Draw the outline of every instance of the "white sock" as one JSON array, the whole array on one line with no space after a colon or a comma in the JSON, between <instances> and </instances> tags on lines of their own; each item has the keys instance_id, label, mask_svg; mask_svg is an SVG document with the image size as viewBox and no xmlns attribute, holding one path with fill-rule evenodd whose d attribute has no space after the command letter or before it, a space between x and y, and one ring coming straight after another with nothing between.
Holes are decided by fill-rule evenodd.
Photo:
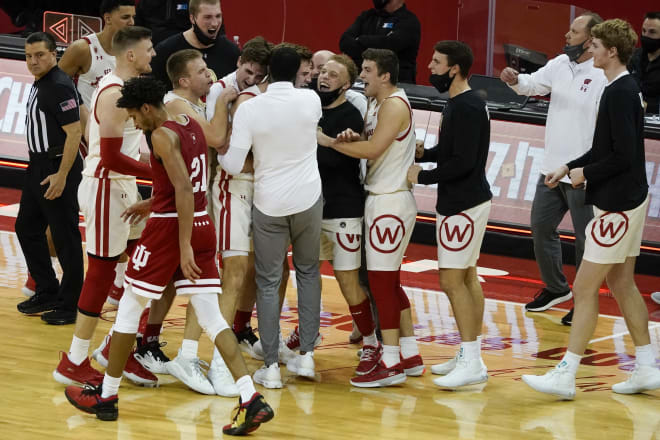
<instances>
[{"instance_id":1,"label":"white sock","mask_svg":"<svg viewBox=\"0 0 660 440\"><path fill-rule=\"evenodd\" d=\"M395 346L383 345L383 351L382 360L386 367L388 368L400 363L400 346Z\"/></svg>"},{"instance_id":2,"label":"white sock","mask_svg":"<svg viewBox=\"0 0 660 440\"><path fill-rule=\"evenodd\" d=\"M51 257L51 263L53 267L53 268L56 272L57 270L60 266L59 261L57 257Z\"/></svg>"},{"instance_id":3,"label":"white sock","mask_svg":"<svg viewBox=\"0 0 660 440\"><path fill-rule=\"evenodd\" d=\"M479 359L480 353L479 347L479 343L476 339L475 341L465 342L461 342L461 348L463 351L463 355L465 359L469 361Z\"/></svg>"},{"instance_id":4,"label":"white sock","mask_svg":"<svg viewBox=\"0 0 660 440\"><path fill-rule=\"evenodd\" d=\"M118 287L122 287L123 285L125 272L128 264L128 262L118 262L115 269L116 273L115 279L114 281L114 285Z\"/></svg>"},{"instance_id":5,"label":"white sock","mask_svg":"<svg viewBox=\"0 0 660 440\"><path fill-rule=\"evenodd\" d=\"M80 365L88 356L89 347L91 341L79 338L74 335L72 339L70 349L68 355L69 360L76 365Z\"/></svg>"},{"instance_id":6,"label":"white sock","mask_svg":"<svg viewBox=\"0 0 660 440\"><path fill-rule=\"evenodd\" d=\"M482 336L480 335L478 336L477 336L476 340L478 347L478 355L480 359L481 357L481 348Z\"/></svg>"},{"instance_id":7,"label":"white sock","mask_svg":"<svg viewBox=\"0 0 660 440\"><path fill-rule=\"evenodd\" d=\"M185 359L192 359L197 358L198 346L198 341L194 340L184 339L182 342L180 350L180 356Z\"/></svg>"},{"instance_id":8,"label":"white sock","mask_svg":"<svg viewBox=\"0 0 660 440\"><path fill-rule=\"evenodd\" d=\"M557 368L561 368L565 367L569 369L574 376L576 373L582 358L581 356L571 352L567 351L561 361L557 366Z\"/></svg>"},{"instance_id":9,"label":"white sock","mask_svg":"<svg viewBox=\"0 0 660 440\"><path fill-rule=\"evenodd\" d=\"M409 337L400 337L399 341L401 352L401 356L406 359L419 355L419 352L415 336L411 336Z\"/></svg>"},{"instance_id":10,"label":"white sock","mask_svg":"<svg viewBox=\"0 0 660 440\"><path fill-rule=\"evenodd\" d=\"M241 400L243 404L244 404L250 401L256 392L252 379L249 375L245 375L236 380L236 384L239 390L241 396Z\"/></svg>"},{"instance_id":11,"label":"white sock","mask_svg":"<svg viewBox=\"0 0 660 440\"><path fill-rule=\"evenodd\" d=\"M636 346L635 348L636 362L638 365L653 366L655 365L655 354L652 346L653 345L649 344L644 346Z\"/></svg>"},{"instance_id":12,"label":"white sock","mask_svg":"<svg viewBox=\"0 0 660 440\"><path fill-rule=\"evenodd\" d=\"M107 335L111 337L113 333L114 329L114 324L113 324L110 329L108 333L109 334Z\"/></svg>"},{"instance_id":13,"label":"white sock","mask_svg":"<svg viewBox=\"0 0 660 440\"><path fill-rule=\"evenodd\" d=\"M114 395L117 395L121 380L121 376L116 378L108 375L109 374L105 373L102 386L102 391L101 398L105 399L110 397Z\"/></svg>"},{"instance_id":14,"label":"white sock","mask_svg":"<svg viewBox=\"0 0 660 440\"><path fill-rule=\"evenodd\" d=\"M377 347L378 343L377 337L376 336L375 331L370 334L371 335L365 336L363 336L363 346L367 345L370 346Z\"/></svg>"},{"instance_id":15,"label":"white sock","mask_svg":"<svg viewBox=\"0 0 660 440\"><path fill-rule=\"evenodd\" d=\"M224 360L217 347L214 348L212 363L218 366L224 366L226 365Z\"/></svg>"}]
</instances>

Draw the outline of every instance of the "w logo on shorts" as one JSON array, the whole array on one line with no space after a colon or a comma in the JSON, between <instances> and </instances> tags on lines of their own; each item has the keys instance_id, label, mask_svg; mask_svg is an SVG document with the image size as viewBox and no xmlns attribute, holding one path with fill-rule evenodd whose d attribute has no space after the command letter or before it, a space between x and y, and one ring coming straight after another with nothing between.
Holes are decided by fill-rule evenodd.
<instances>
[{"instance_id":1,"label":"w logo on shorts","mask_svg":"<svg viewBox=\"0 0 660 440\"><path fill-rule=\"evenodd\" d=\"M617 244L625 235L629 227L629 220L626 214L622 212L606 212L599 217L593 220L591 231L592 237L596 243L602 247L611 247Z\"/></svg>"},{"instance_id":2,"label":"w logo on shorts","mask_svg":"<svg viewBox=\"0 0 660 440\"><path fill-rule=\"evenodd\" d=\"M460 213L452 216L445 217L440 224L438 232L438 241L442 247L449 251L457 252L462 250L469 246L474 236L474 223L470 216L464 213Z\"/></svg>"},{"instance_id":3,"label":"w logo on shorts","mask_svg":"<svg viewBox=\"0 0 660 440\"><path fill-rule=\"evenodd\" d=\"M146 266L151 252L146 250L146 248L143 244L136 247L136 248L131 259L135 271L139 271L142 268Z\"/></svg>"},{"instance_id":4,"label":"w logo on shorts","mask_svg":"<svg viewBox=\"0 0 660 440\"><path fill-rule=\"evenodd\" d=\"M375 218L370 228L369 235L370 243L373 248L379 252L384 253L393 253L398 249L405 235L405 226L403 222L399 217L392 215L383 215Z\"/></svg>"}]
</instances>

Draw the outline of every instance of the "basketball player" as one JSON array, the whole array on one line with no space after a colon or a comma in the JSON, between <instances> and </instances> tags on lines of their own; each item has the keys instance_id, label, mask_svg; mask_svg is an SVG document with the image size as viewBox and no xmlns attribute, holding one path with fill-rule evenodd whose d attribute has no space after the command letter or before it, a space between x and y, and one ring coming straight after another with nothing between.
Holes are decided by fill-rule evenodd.
<instances>
[{"instance_id":1,"label":"basketball player","mask_svg":"<svg viewBox=\"0 0 660 440\"><path fill-rule=\"evenodd\" d=\"M324 202L321 236L321 251L320 260L330 260L336 278L354 321L363 338L364 345L356 374L363 375L373 371L380 359L382 348L376 337L374 320L372 315L370 302L359 281L359 269L361 265L362 219L364 212L364 191L360 177L360 159L351 157L329 148L318 148L317 159L322 183ZM317 84L317 93L321 99L322 115L319 125L324 134L334 137L348 128L360 134L364 127L364 121L360 111L347 100L346 94L357 77L357 68L351 58L345 55L333 55L324 64L320 71Z\"/></svg>"},{"instance_id":2,"label":"basketball player","mask_svg":"<svg viewBox=\"0 0 660 440\"><path fill-rule=\"evenodd\" d=\"M114 278L114 271L118 258L124 252L131 253L137 241L129 239L130 225L122 220L121 213L138 200L135 176L151 176L150 166L138 161L140 154L139 149L143 132L136 128L125 110L116 106L122 84L128 79L150 71L150 61L154 54L150 30L138 27L125 27L115 34L112 45L116 58L117 68L100 81L99 86L93 97L89 123L90 149L85 161L82 180L78 194L79 202L85 217L88 260L88 266L78 306L76 325L69 353L62 353L62 358L53 375L58 382L66 384L91 382L98 384L101 377L99 373L91 367L88 357L89 345L109 290ZM125 373L129 379L139 384L150 385L157 383L157 378L143 367L131 356Z\"/></svg>"},{"instance_id":3,"label":"basketball player","mask_svg":"<svg viewBox=\"0 0 660 440\"><path fill-rule=\"evenodd\" d=\"M59 62L59 67L76 81L84 105L81 105L81 120L85 141L81 145L81 151L84 157L87 153L87 135L86 126L92 101L92 96L102 78L116 67L115 58L112 49L112 39L117 31L127 26L133 26L135 14L135 0L104 0L100 7L100 15L104 21L104 26L101 32L89 35L74 42L66 50ZM122 254L116 268L116 276L108 295L108 303L117 305L123 291L123 275L125 271L128 259L127 254ZM131 238L138 239L142 226L136 225Z\"/></svg>"},{"instance_id":4,"label":"basketball player","mask_svg":"<svg viewBox=\"0 0 660 440\"><path fill-rule=\"evenodd\" d=\"M67 387L65 395L72 404L81 410L95 414L101 420L115 421L118 416L118 390L121 379L121 372L134 342L141 312L149 298L159 298L167 284L173 282L178 294L188 295L202 326L215 345L222 351L241 391L238 408L231 423L222 428L224 433L230 435L244 435L273 418L273 410L255 389L237 345L235 337L221 315L216 297L220 290L220 281L215 259L216 251L214 226L206 211L206 172L205 161L207 147L202 129L195 120L185 115L180 115L173 119L164 107L165 86L153 78L139 77L126 82L116 105L127 110L138 127L151 133L152 149L153 189L152 214L141 237L126 274L125 292L120 303L111 345L108 369L101 385L93 388Z\"/></svg>"},{"instance_id":5,"label":"basketball player","mask_svg":"<svg viewBox=\"0 0 660 440\"><path fill-rule=\"evenodd\" d=\"M594 217L587 226L585 252L573 287L575 302L574 313L567 353L554 369L542 376L523 375L522 380L535 390L572 400L575 396L577 370L597 323L599 289L605 279L620 308L635 346L635 368L627 381L612 385L612 391L621 394L633 394L660 388L660 371L656 365L656 358L648 330L648 310L634 282L634 265L640 250L643 227L649 202L644 149L644 112L642 95L636 82L626 69L638 37L629 22L614 18L597 25L592 29L593 41L589 50L593 54L594 66L602 69L609 82L603 91L596 123L592 148L582 156L562 166L546 176L546 184L554 188L564 176L568 175L574 187L586 184L586 202L594 205Z\"/></svg>"},{"instance_id":6,"label":"basketball player","mask_svg":"<svg viewBox=\"0 0 660 440\"><path fill-rule=\"evenodd\" d=\"M414 184L437 184L436 225L438 252L439 279L441 288L449 297L462 342L459 352L451 361L432 366L431 371L435 374L445 374L445 377L434 379L435 385L451 388L480 383L487 381L487 370L481 359L480 344L484 307L483 293L477 275L477 263L491 205L492 196L485 172L490 140L490 122L486 104L468 85L467 79L473 60L472 50L466 44L456 41L442 41L437 43L429 68L432 73L430 81L440 93L449 92L449 99L445 107L437 147L425 151L419 162L438 162L434 170L422 171L420 165L412 165L408 172L408 180Z\"/></svg>"},{"instance_id":7,"label":"basketball player","mask_svg":"<svg viewBox=\"0 0 660 440\"><path fill-rule=\"evenodd\" d=\"M414 226L417 208L406 174L415 157L415 135L410 104L404 91L396 87L398 79L398 61L394 52L386 49L368 49L363 54L361 78L365 85L365 95L370 99L363 136L349 129L339 135L330 145L335 150L352 157L369 159L365 187L368 192L365 204L366 251L369 282L378 312L383 337L383 352L379 363L370 373L352 378L351 383L358 387L376 387L394 385L405 381L407 375L420 376L424 371L423 361L419 353L413 329L410 303L400 283L400 266Z\"/></svg>"}]
</instances>

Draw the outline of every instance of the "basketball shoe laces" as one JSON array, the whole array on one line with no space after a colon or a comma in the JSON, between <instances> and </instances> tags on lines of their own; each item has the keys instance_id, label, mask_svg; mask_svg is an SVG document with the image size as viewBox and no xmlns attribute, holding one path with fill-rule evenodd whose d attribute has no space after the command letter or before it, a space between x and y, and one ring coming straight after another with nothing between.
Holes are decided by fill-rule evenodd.
<instances>
[{"instance_id":1,"label":"basketball shoe laces","mask_svg":"<svg viewBox=\"0 0 660 440\"><path fill-rule=\"evenodd\" d=\"M364 362L377 361L378 347L366 346L363 349L362 354L360 358L360 362Z\"/></svg>"}]
</instances>

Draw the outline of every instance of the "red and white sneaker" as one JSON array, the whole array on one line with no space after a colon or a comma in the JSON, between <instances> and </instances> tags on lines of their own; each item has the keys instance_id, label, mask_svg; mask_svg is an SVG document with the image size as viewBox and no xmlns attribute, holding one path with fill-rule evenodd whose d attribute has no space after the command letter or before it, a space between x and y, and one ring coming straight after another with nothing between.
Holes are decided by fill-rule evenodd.
<instances>
[{"instance_id":1,"label":"red and white sneaker","mask_svg":"<svg viewBox=\"0 0 660 440\"><path fill-rule=\"evenodd\" d=\"M286 346L292 351L296 351L300 349L300 336L298 326L296 326L293 332L292 331L285 341ZM316 338L314 342L314 346L315 348L321 345L322 341L322 337L320 333L318 333Z\"/></svg>"},{"instance_id":2,"label":"red and white sneaker","mask_svg":"<svg viewBox=\"0 0 660 440\"><path fill-rule=\"evenodd\" d=\"M95 349L92 354L92 358L98 362L102 367L107 368L108 363L111 335L106 335L103 340L100 346Z\"/></svg>"},{"instance_id":3,"label":"red and white sneaker","mask_svg":"<svg viewBox=\"0 0 660 440\"><path fill-rule=\"evenodd\" d=\"M136 336L138 346L142 346L142 339L146 331L147 326L148 322L148 318L150 313L150 307L148 306L144 308L142 313L140 317L138 328Z\"/></svg>"},{"instance_id":4,"label":"red and white sneaker","mask_svg":"<svg viewBox=\"0 0 660 440\"><path fill-rule=\"evenodd\" d=\"M119 287L113 284L112 285L111 287L110 287L106 301L110 304L116 306L118 305L120 301L124 291L124 287L123 286Z\"/></svg>"},{"instance_id":5,"label":"red and white sneaker","mask_svg":"<svg viewBox=\"0 0 660 440\"><path fill-rule=\"evenodd\" d=\"M33 297L36 291L36 282L28 272L28 277L25 284L21 289L22 293L27 297Z\"/></svg>"},{"instance_id":6,"label":"red and white sneaker","mask_svg":"<svg viewBox=\"0 0 660 440\"><path fill-rule=\"evenodd\" d=\"M79 365L74 364L69 360L66 352L61 352L61 358L57 367L52 374L54 379L58 382L65 385L83 385L87 383L95 386L102 383L104 375L92 367L89 358L87 358Z\"/></svg>"},{"instance_id":7,"label":"red and white sneaker","mask_svg":"<svg viewBox=\"0 0 660 440\"><path fill-rule=\"evenodd\" d=\"M135 384L147 387L158 387L158 378L152 373L144 367L142 365L135 357L135 350L130 354L123 371L123 376L130 380Z\"/></svg>"},{"instance_id":8,"label":"red and white sneaker","mask_svg":"<svg viewBox=\"0 0 660 440\"><path fill-rule=\"evenodd\" d=\"M361 376L369 373L374 370L378 364L381 358L382 354L382 345L379 343L376 347L368 345L363 346L362 353L360 357L360 361L355 371L356 375Z\"/></svg>"},{"instance_id":9,"label":"red and white sneaker","mask_svg":"<svg viewBox=\"0 0 660 440\"><path fill-rule=\"evenodd\" d=\"M88 385L82 388L77 386L68 386L65 390L65 395L70 403L77 408L85 412L95 414L100 420L109 421L115 421L118 417L118 396L114 395L107 398L102 398L102 385L93 387Z\"/></svg>"},{"instance_id":10,"label":"red and white sneaker","mask_svg":"<svg viewBox=\"0 0 660 440\"><path fill-rule=\"evenodd\" d=\"M422 376L425 372L425 367L421 355L417 355L412 357L404 359L401 355L400 357L401 361L404 371L407 376L415 376L413 377Z\"/></svg>"},{"instance_id":11,"label":"red and white sneaker","mask_svg":"<svg viewBox=\"0 0 660 440\"><path fill-rule=\"evenodd\" d=\"M353 386L367 388L382 387L396 385L405 382L407 377L404 371L401 363L395 365L389 368L386 367L382 361L369 373L364 375L354 377L349 381Z\"/></svg>"}]
</instances>

